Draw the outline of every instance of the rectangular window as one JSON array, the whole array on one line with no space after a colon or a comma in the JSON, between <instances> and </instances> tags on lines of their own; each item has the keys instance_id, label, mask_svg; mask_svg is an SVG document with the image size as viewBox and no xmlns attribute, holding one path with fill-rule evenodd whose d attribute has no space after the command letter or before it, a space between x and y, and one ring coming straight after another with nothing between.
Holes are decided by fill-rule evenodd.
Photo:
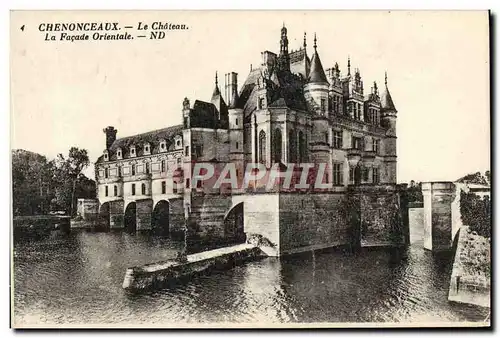
<instances>
[{"instance_id":1,"label":"rectangular window","mask_svg":"<svg viewBox=\"0 0 500 338\"><path fill-rule=\"evenodd\" d=\"M161 163L161 172L165 172L165 160L162 160Z\"/></svg>"},{"instance_id":2,"label":"rectangular window","mask_svg":"<svg viewBox=\"0 0 500 338\"><path fill-rule=\"evenodd\" d=\"M189 189L190 187L190 179L188 178L186 178L186 188Z\"/></svg>"},{"instance_id":3,"label":"rectangular window","mask_svg":"<svg viewBox=\"0 0 500 338\"><path fill-rule=\"evenodd\" d=\"M117 196L117 187L115 184L114 189L114 196Z\"/></svg>"},{"instance_id":4,"label":"rectangular window","mask_svg":"<svg viewBox=\"0 0 500 338\"><path fill-rule=\"evenodd\" d=\"M189 156L189 146L185 146L185 156Z\"/></svg>"},{"instance_id":5,"label":"rectangular window","mask_svg":"<svg viewBox=\"0 0 500 338\"><path fill-rule=\"evenodd\" d=\"M149 174L150 172L150 166L149 162L146 162L145 167L146 165L145 170L146 168L146 173Z\"/></svg>"},{"instance_id":6,"label":"rectangular window","mask_svg":"<svg viewBox=\"0 0 500 338\"><path fill-rule=\"evenodd\" d=\"M369 181L369 168L364 168L363 171L363 179L365 182Z\"/></svg>"},{"instance_id":7,"label":"rectangular window","mask_svg":"<svg viewBox=\"0 0 500 338\"><path fill-rule=\"evenodd\" d=\"M352 147L353 149L357 149L361 150L362 148L362 142L361 138L357 137L353 137L352 140Z\"/></svg>"},{"instance_id":8,"label":"rectangular window","mask_svg":"<svg viewBox=\"0 0 500 338\"><path fill-rule=\"evenodd\" d=\"M135 184L132 184L131 187L131 191L132 195L135 195L136 191L135 190Z\"/></svg>"},{"instance_id":9,"label":"rectangular window","mask_svg":"<svg viewBox=\"0 0 500 338\"><path fill-rule=\"evenodd\" d=\"M341 149L343 146L342 142L343 138L342 131L333 131L333 147L336 149Z\"/></svg>"},{"instance_id":10,"label":"rectangular window","mask_svg":"<svg viewBox=\"0 0 500 338\"><path fill-rule=\"evenodd\" d=\"M199 189L203 187L203 181L202 180L198 180L197 183L197 188L199 188Z\"/></svg>"},{"instance_id":11,"label":"rectangular window","mask_svg":"<svg viewBox=\"0 0 500 338\"><path fill-rule=\"evenodd\" d=\"M177 160L177 166L180 167L181 167L181 161L182 161L181 157L178 157Z\"/></svg>"},{"instance_id":12,"label":"rectangular window","mask_svg":"<svg viewBox=\"0 0 500 338\"><path fill-rule=\"evenodd\" d=\"M203 155L203 145L194 145L193 148L195 156L200 157Z\"/></svg>"},{"instance_id":13,"label":"rectangular window","mask_svg":"<svg viewBox=\"0 0 500 338\"><path fill-rule=\"evenodd\" d=\"M109 176L109 172L108 168L105 168L104 172L105 174L105 178L108 178Z\"/></svg>"},{"instance_id":14,"label":"rectangular window","mask_svg":"<svg viewBox=\"0 0 500 338\"><path fill-rule=\"evenodd\" d=\"M377 154L379 154L380 144L380 140L374 139L373 142L373 151Z\"/></svg>"},{"instance_id":15,"label":"rectangular window","mask_svg":"<svg viewBox=\"0 0 500 338\"><path fill-rule=\"evenodd\" d=\"M122 169L120 165L118 168L118 177L122 177Z\"/></svg>"},{"instance_id":16,"label":"rectangular window","mask_svg":"<svg viewBox=\"0 0 500 338\"><path fill-rule=\"evenodd\" d=\"M146 193L146 185L143 183L141 186L141 191L142 195L145 195Z\"/></svg>"},{"instance_id":17,"label":"rectangular window","mask_svg":"<svg viewBox=\"0 0 500 338\"><path fill-rule=\"evenodd\" d=\"M265 101L264 97L260 97L259 100L258 109L262 109L265 108Z\"/></svg>"},{"instance_id":18,"label":"rectangular window","mask_svg":"<svg viewBox=\"0 0 500 338\"><path fill-rule=\"evenodd\" d=\"M323 113L326 109L326 100L323 98L321 98L320 102L321 106L320 108Z\"/></svg>"},{"instance_id":19,"label":"rectangular window","mask_svg":"<svg viewBox=\"0 0 500 338\"><path fill-rule=\"evenodd\" d=\"M161 183L162 194L166 194L166 183L167 182L163 181Z\"/></svg>"},{"instance_id":20,"label":"rectangular window","mask_svg":"<svg viewBox=\"0 0 500 338\"><path fill-rule=\"evenodd\" d=\"M352 185L354 182L354 168L350 167L349 174L349 181Z\"/></svg>"},{"instance_id":21,"label":"rectangular window","mask_svg":"<svg viewBox=\"0 0 500 338\"><path fill-rule=\"evenodd\" d=\"M239 147L239 143L237 141L236 143L236 149L240 148Z\"/></svg>"},{"instance_id":22,"label":"rectangular window","mask_svg":"<svg viewBox=\"0 0 500 338\"><path fill-rule=\"evenodd\" d=\"M379 168L373 168L373 183L378 184L380 183L380 175Z\"/></svg>"},{"instance_id":23,"label":"rectangular window","mask_svg":"<svg viewBox=\"0 0 500 338\"><path fill-rule=\"evenodd\" d=\"M108 194L108 186L105 186L105 195L107 198Z\"/></svg>"},{"instance_id":24,"label":"rectangular window","mask_svg":"<svg viewBox=\"0 0 500 338\"><path fill-rule=\"evenodd\" d=\"M235 121L235 125L238 126L238 118L236 118Z\"/></svg>"},{"instance_id":25,"label":"rectangular window","mask_svg":"<svg viewBox=\"0 0 500 338\"><path fill-rule=\"evenodd\" d=\"M343 165L340 163L334 163L333 166L333 184L336 185L343 185Z\"/></svg>"},{"instance_id":26,"label":"rectangular window","mask_svg":"<svg viewBox=\"0 0 500 338\"><path fill-rule=\"evenodd\" d=\"M173 182L173 192L175 195L178 191L177 187L177 183L175 182Z\"/></svg>"},{"instance_id":27,"label":"rectangular window","mask_svg":"<svg viewBox=\"0 0 500 338\"><path fill-rule=\"evenodd\" d=\"M132 167L132 175L135 175L136 173L136 168L135 164L132 164L131 169Z\"/></svg>"}]
</instances>

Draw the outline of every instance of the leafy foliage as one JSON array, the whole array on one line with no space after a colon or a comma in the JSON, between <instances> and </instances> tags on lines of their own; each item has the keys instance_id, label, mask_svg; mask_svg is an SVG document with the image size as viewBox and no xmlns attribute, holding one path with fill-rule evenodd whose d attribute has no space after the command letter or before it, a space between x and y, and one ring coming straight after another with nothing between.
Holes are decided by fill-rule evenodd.
<instances>
[{"instance_id":1,"label":"leafy foliage","mask_svg":"<svg viewBox=\"0 0 500 338\"><path fill-rule=\"evenodd\" d=\"M74 206L77 198L95 198L95 182L81 173L84 168L90 164L86 149L71 147L67 159L60 153L55 160L48 161L46 157L39 154L23 150L13 150L12 155L13 201L13 210L15 215L31 215L47 213L51 210L63 210L74 215L75 210Z\"/></svg>"},{"instance_id":2,"label":"leafy foliage","mask_svg":"<svg viewBox=\"0 0 500 338\"><path fill-rule=\"evenodd\" d=\"M479 172L477 172L473 174L469 174L462 177L455 182L464 183L468 183L485 185L489 185L490 179L490 172L486 171L484 176Z\"/></svg>"},{"instance_id":3,"label":"leafy foliage","mask_svg":"<svg viewBox=\"0 0 500 338\"><path fill-rule=\"evenodd\" d=\"M469 226L470 230L475 232L479 235L489 238L491 237L491 202L488 196L484 196L483 198L472 192L467 193L462 190L460 193L460 209L462 221L465 225Z\"/></svg>"},{"instance_id":4,"label":"leafy foliage","mask_svg":"<svg viewBox=\"0 0 500 338\"><path fill-rule=\"evenodd\" d=\"M422 182L416 183L413 179L410 183L409 187L407 189L407 194L408 202L412 203L413 202L423 202L422 186Z\"/></svg>"}]
</instances>

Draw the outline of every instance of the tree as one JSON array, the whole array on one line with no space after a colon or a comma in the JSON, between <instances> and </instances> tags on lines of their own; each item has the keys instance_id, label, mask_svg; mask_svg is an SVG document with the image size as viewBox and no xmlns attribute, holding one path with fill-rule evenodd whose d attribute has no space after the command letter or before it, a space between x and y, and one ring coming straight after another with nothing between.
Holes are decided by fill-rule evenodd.
<instances>
[{"instance_id":1,"label":"tree","mask_svg":"<svg viewBox=\"0 0 500 338\"><path fill-rule=\"evenodd\" d=\"M488 183L487 178L483 176L480 172L475 172L477 173L466 175L458 179L456 182L463 183L468 183L484 185L488 185Z\"/></svg>"},{"instance_id":2,"label":"tree","mask_svg":"<svg viewBox=\"0 0 500 338\"><path fill-rule=\"evenodd\" d=\"M39 154L20 149L12 151L12 167L13 209L14 215L32 215L47 212L52 198L53 192L52 170L54 165L53 161L48 161L46 157Z\"/></svg>"},{"instance_id":3,"label":"tree","mask_svg":"<svg viewBox=\"0 0 500 338\"><path fill-rule=\"evenodd\" d=\"M58 155L56 161L56 176L55 178L58 182L58 187L56 195L56 204L65 206L69 211L70 215L75 214L75 192L76 194L78 180L84 180L80 177L82 170L86 168L89 164L89 159L87 150L75 147L71 147L69 151L68 157L66 158L61 154Z\"/></svg>"}]
</instances>

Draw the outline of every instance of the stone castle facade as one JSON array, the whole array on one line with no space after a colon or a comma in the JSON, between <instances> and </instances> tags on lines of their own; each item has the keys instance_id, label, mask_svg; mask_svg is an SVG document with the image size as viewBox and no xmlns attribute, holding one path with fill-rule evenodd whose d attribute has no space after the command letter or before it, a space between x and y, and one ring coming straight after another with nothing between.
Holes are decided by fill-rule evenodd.
<instances>
[{"instance_id":1,"label":"stone castle facade","mask_svg":"<svg viewBox=\"0 0 500 338\"><path fill-rule=\"evenodd\" d=\"M216 73L214 90L210 101L184 99L182 106L183 124L123 138L116 138L117 129L106 127L106 148L96 164L100 218L111 228L128 228L132 230L162 229L171 232L187 229L190 234L202 238L239 239L255 235L267 239L272 254L278 255L311 249L344 244L379 245L406 243L404 192L396 183L396 131L397 111L389 91L387 77L381 92L376 82L366 91L359 69L352 69L348 59L347 73L342 74L337 63L325 71L320 59L316 38L309 58L305 34L303 46L295 51L289 51L287 29L282 27L279 54L264 50L260 66L252 69L242 86L238 86L238 75L232 72L225 75L225 85L221 92ZM204 189L203 184L191 184L188 166L196 162L235 163L239 177L248 163L260 163L269 168L277 164L285 168L291 164L303 163L326 164L325 180L332 186L321 191L287 191L279 188L268 192L257 189Z\"/></svg>"}]
</instances>

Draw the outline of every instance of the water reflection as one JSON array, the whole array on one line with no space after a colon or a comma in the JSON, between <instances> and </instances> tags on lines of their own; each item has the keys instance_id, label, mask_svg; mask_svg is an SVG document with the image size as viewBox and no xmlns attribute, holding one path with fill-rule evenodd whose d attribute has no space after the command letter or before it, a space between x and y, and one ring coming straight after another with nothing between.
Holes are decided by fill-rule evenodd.
<instances>
[{"instance_id":1,"label":"water reflection","mask_svg":"<svg viewBox=\"0 0 500 338\"><path fill-rule=\"evenodd\" d=\"M388 322L483 320L487 310L450 304L446 301L451 270L451 257L444 255L434 255L417 246L402 250L366 250L353 254L335 250L318 253L308 253L280 259L268 258L209 275L197 277L188 283L171 288L140 295L126 294L121 287L125 269L130 266L174 258L185 242L147 235L130 235L123 233L91 233L81 232L63 236L54 236L36 241L16 242L14 263L15 275L14 294L16 323L25 325L45 323L72 324L109 324L146 325L151 324L167 326L182 323L243 322L248 323L277 322Z\"/></svg>"}]
</instances>

